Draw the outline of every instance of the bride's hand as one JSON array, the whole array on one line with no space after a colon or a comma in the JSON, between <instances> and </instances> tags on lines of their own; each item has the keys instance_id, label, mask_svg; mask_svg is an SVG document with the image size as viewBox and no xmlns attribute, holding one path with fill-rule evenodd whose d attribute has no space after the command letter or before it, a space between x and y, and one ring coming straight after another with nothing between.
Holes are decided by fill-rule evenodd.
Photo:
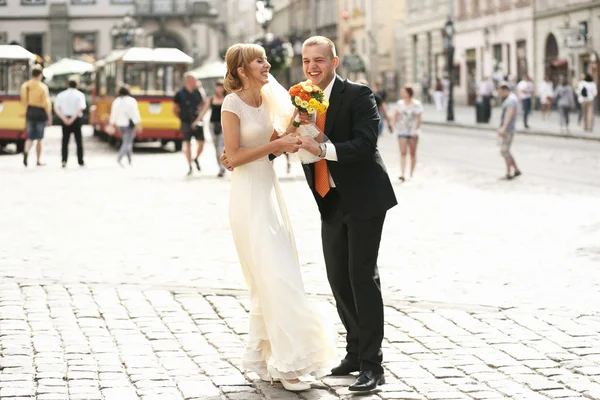
<instances>
[{"instance_id":1,"label":"bride's hand","mask_svg":"<svg viewBox=\"0 0 600 400\"><path fill-rule=\"evenodd\" d=\"M277 140L278 144L278 151L282 153L285 152L289 153L293 153L297 152L300 147L301 141L296 137L291 135L287 135L282 137Z\"/></svg>"}]
</instances>

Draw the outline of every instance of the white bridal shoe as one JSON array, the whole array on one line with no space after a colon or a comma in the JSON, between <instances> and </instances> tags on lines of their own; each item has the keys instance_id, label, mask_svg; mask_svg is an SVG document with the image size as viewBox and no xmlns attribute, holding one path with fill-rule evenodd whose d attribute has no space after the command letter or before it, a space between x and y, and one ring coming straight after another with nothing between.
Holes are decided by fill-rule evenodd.
<instances>
[{"instance_id":1,"label":"white bridal shoe","mask_svg":"<svg viewBox=\"0 0 600 400\"><path fill-rule=\"evenodd\" d=\"M301 381L293 383L289 381L284 379L274 378L268 375L259 375L260 379L265 382L269 382L273 385L273 382L281 382L284 388L289 391L296 392L308 390L311 388L311 385L305 382Z\"/></svg>"},{"instance_id":2,"label":"white bridal shoe","mask_svg":"<svg viewBox=\"0 0 600 400\"><path fill-rule=\"evenodd\" d=\"M294 383L287 381L289 380L282 379L280 382L286 390L293 392L296 392L308 390L311 388L311 384L301 381Z\"/></svg>"}]
</instances>

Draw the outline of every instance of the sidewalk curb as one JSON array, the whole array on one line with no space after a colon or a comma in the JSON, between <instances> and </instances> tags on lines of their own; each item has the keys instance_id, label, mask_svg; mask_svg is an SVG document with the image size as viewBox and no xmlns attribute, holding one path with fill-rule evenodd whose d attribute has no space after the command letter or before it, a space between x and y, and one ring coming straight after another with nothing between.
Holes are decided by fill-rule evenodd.
<instances>
[{"instance_id":1,"label":"sidewalk curb","mask_svg":"<svg viewBox=\"0 0 600 400\"><path fill-rule=\"evenodd\" d=\"M595 141L600 141L600 135L596 137L583 136L578 134L556 134L548 132L543 131L525 130L518 130L517 133L522 134L536 136L542 136L560 138L575 139ZM496 131L496 128L484 125L475 125L444 121L446 122L431 121L423 120L422 123L424 125L443 126L448 127L470 129L475 130L479 130Z\"/></svg>"}]
</instances>

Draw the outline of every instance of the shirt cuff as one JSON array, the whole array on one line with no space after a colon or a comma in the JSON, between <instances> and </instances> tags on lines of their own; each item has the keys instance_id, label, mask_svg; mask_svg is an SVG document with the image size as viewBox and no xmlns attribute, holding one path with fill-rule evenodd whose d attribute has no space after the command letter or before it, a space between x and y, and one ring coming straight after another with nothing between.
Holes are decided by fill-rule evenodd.
<instances>
[{"instance_id":1,"label":"shirt cuff","mask_svg":"<svg viewBox=\"0 0 600 400\"><path fill-rule=\"evenodd\" d=\"M334 144L330 142L326 142L328 143L325 143L326 149L325 159L331 161L338 161L338 159L336 149Z\"/></svg>"}]
</instances>

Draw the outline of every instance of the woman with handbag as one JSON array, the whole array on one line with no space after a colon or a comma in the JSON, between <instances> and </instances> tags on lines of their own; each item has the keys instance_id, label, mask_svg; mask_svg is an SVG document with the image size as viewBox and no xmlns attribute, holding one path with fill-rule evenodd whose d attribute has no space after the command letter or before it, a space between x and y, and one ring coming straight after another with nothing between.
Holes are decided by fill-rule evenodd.
<instances>
[{"instance_id":1,"label":"woman with handbag","mask_svg":"<svg viewBox=\"0 0 600 400\"><path fill-rule=\"evenodd\" d=\"M118 129L121 135L122 143L118 155L117 162L123 167L121 161L124 156L127 156L130 166L132 160L133 144L136 133L142 133L141 123L141 119L136 99L130 96L129 90L125 87L121 87L118 93L118 97L112 102L109 124Z\"/></svg>"},{"instance_id":2,"label":"woman with handbag","mask_svg":"<svg viewBox=\"0 0 600 400\"><path fill-rule=\"evenodd\" d=\"M215 92L206 103L200 115L200 120L203 120L205 114L210 106L211 109L210 124L209 123L212 140L215 148L217 163L219 170L218 177L223 177L225 173L225 168L220 161L220 157L223 152L224 146L224 142L221 123L221 106L226 94L222 80L220 80L215 83Z\"/></svg>"}]
</instances>

